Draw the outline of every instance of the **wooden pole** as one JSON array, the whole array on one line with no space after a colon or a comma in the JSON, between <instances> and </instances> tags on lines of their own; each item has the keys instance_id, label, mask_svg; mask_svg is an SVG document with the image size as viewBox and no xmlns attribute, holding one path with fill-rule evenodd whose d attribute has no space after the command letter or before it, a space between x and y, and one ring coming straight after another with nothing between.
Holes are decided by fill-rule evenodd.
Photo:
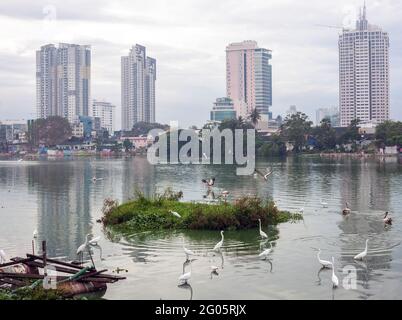
<instances>
[{"instance_id":1,"label":"wooden pole","mask_svg":"<svg viewBox=\"0 0 402 320\"><path fill-rule=\"evenodd\" d=\"M46 245L46 241L42 241L42 246L43 258L43 262L45 267L44 272L45 270L44 274L46 278L47 275L46 268L47 262L47 258Z\"/></svg>"},{"instance_id":2,"label":"wooden pole","mask_svg":"<svg viewBox=\"0 0 402 320\"><path fill-rule=\"evenodd\" d=\"M35 255L35 240L32 240L32 254Z\"/></svg>"}]
</instances>

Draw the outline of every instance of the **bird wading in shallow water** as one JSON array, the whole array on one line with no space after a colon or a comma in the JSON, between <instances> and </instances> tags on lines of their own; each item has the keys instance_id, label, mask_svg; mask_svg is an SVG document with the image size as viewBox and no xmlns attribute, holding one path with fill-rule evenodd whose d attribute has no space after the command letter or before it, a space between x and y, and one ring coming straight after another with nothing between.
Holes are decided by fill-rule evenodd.
<instances>
[{"instance_id":1,"label":"bird wading in shallow water","mask_svg":"<svg viewBox=\"0 0 402 320\"><path fill-rule=\"evenodd\" d=\"M331 268L332 266L332 262L326 260L322 260L320 257L321 249L319 249L317 255L318 262L322 265L322 268Z\"/></svg>"},{"instance_id":2,"label":"bird wading in shallow water","mask_svg":"<svg viewBox=\"0 0 402 320\"><path fill-rule=\"evenodd\" d=\"M342 214L345 216L350 214L351 212L351 208L350 210L349 205L346 201L346 207L343 209Z\"/></svg>"},{"instance_id":3,"label":"bird wading in shallow water","mask_svg":"<svg viewBox=\"0 0 402 320\"><path fill-rule=\"evenodd\" d=\"M219 232L221 233L221 241L216 244L213 250L214 251L220 251L223 245L224 239L224 231Z\"/></svg>"},{"instance_id":4,"label":"bird wading in shallow water","mask_svg":"<svg viewBox=\"0 0 402 320\"><path fill-rule=\"evenodd\" d=\"M389 212L386 212L384 215L383 222L387 225L392 225L393 221L391 217L389 216Z\"/></svg>"},{"instance_id":5,"label":"bird wading in shallow water","mask_svg":"<svg viewBox=\"0 0 402 320\"><path fill-rule=\"evenodd\" d=\"M261 223L261 219L258 219L259 223L259 232L262 239L267 239L268 237L268 236L263 230L262 232Z\"/></svg>"},{"instance_id":6,"label":"bird wading in shallow water","mask_svg":"<svg viewBox=\"0 0 402 320\"><path fill-rule=\"evenodd\" d=\"M332 280L333 288L337 288L339 285L339 280L335 273L335 267L334 262L335 260L333 256L332 259Z\"/></svg>"},{"instance_id":7,"label":"bird wading in shallow water","mask_svg":"<svg viewBox=\"0 0 402 320\"><path fill-rule=\"evenodd\" d=\"M365 250L359 254L354 257L354 260L362 260L367 257L368 251L368 245L369 239L367 239L366 242Z\"/></svg>"}]
</instances>

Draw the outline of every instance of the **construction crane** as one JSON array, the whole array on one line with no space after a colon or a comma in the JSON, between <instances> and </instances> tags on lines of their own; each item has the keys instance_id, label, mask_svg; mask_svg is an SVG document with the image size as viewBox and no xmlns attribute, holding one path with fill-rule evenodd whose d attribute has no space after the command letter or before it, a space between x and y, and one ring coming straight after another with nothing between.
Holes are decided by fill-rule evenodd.
<instances>
[{"instance_id":1,"label":"construction crane","mask_svg":"<svg viewBox=\"0 0 402 320\"><path fill-rule=\"evenodd\" d=\"M343 30L346 28L338 26L326 25L321 24L317 24L313 26L327 28L336 29Z\"/></svg>"}]
</instances>

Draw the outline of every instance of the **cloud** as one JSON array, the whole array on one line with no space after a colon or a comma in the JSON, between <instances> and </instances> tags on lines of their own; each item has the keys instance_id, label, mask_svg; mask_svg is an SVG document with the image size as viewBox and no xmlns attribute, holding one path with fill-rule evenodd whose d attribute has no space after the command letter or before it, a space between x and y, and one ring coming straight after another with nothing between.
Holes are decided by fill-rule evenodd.
<instances>
[{"instance_id":1,"label":"cloud","mask_svg":"<svg viewBox=\"0 0 402 320\"><path fill-rule=\"evenodd\" d=\"M127 54L131 46L139 43L146 46L148 55L157 59L157 121L179 120L183 126L203 123L208 119L211 106L215 99L226 95L225 80L225 48L228 43L251 39L258 41L259 45L273 50L273 114L283 114L291 104L296 104L299 110L306 112L313 120L316 108L338 105L338 30L317 25L340 26L351 17L353 10L363 3L359 0L324 1L320 0L301 1L291 0L250 1L234 0L148 1L128 0L106 1L17 1L3 0L0 5L0 71L0 118L25 118L35 111L35 51L43 44L66 42L92 45L92 98L108 100L118 106L117 115L120 111L120 57ZM402 119L402 109L398 107L402 102L402 94L399 89L402 85L402 40L398 36L402 31L399 20L402 13L402 3L397 0L369 0L368 5L368 16L371 23L380 25L391 34L391 49L392 117Z\"/></svg>"}]
</instances>

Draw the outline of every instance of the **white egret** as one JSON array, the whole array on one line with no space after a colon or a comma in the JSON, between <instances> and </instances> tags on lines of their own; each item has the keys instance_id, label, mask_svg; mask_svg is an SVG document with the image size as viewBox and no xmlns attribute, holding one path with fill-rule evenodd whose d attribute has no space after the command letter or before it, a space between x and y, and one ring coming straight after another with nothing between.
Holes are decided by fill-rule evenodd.
<instances>
[{"instance_id":1,"label":"white egret","mask_svg":"<svg viewBox=\"0 0 402 320\"><path fill-rule=\"evenodd\" d=\"M96 237L95 237L88 241L89 245L96 246L97 246L99 241L101 238L100 236Z\"/></svg>"},{"instance_id":2,"label":"white egret","mask_svg":"<svg viewBox=\"0 0 402 320\"><path fill-rule=\"evenodd\" d=\"M264 178L264 180L266 180L267 181L270 175L272 175L273 172L272 169L270 170L267 169L268 172L265 174L260 171L261 170L255 169L254 173L254 177L256 177L257 173L258 174Z\"/></svg>"},{"instance_id":3,"label":"white egret","mask_svg":"<svg viewBox=\"0 0 402 320\"><path fill-rule=\"evenodd\" d=\"M174 216L178 218L181 218L181 215L178 213L171 210L168 212L170 213Z\"/></svg>"},{"instance_id":4,"label":"white egret","mask_svg":"<svg viewBox=\"0 0 402 320\"><path fill-rule=\"evenodd\" d=\"M220 251L224 241L224 231L219 232L221 233L221 241L216 244L213 250L214 251Z\"/></svg>"},{"instance_id":5,"label":"white egret","mask_svg":"<svg viewBox=\"0 0 402 320\"><path fill-rule=\"evenodd\" d=\"M367 239L366 242L365 250L359 254L354 257L354 260L362 260L367 256L368 250L368 245L369 239Z\"/></svg>"},{"instance_id":6,"label":"white egret","mask_svg":"<svg viewBox=\"0 0 402 320\"><path fill-rule=\"evenodd\" d=\"M323 208L327 208L328 207L328 203L323 201L322 198L320 202L320 203Z\"/></svg>"},{"instance_id":7,"label":"white egret","mask_svg":"<svg viewBox=\"0 0 402 320\"><path fill-rule=\"evenodd\" d=\"M183 246L183 250L186 256L186 259L189 260L189 257L193 255L194 255L196 254L192 251L188 249L184 246L184 238L182 238Z\"/></svg>"},{"instance_id":8,"label":"white egret","mask_svg":"<svg viewBox=\"0 0 402 320\"><path fill-rule=\"evenodd\" d=\"M0 264L3 264L7 262L7 258L6 254L4 250L0 249Z\"/></svg>"},{"instance_id":9,"label":"white egret","mask_svg":"<svg viewBox=\"0 0 402 320\"><path fill-rule=\"evenodd\" d=\"M392 225L393 221L391 217L389 216L389 212L386 212L384 216L383 221L386 225Z\"/></svg>"},{"instance_id":10,"label":"white egret","mask_svg":"<svg viewBox=\"0 0 402 320\"><path fill-rule=\"evenodd\" d=\"M263 251L263 252L259 254L259 258L264 259L262 260L267 260L268 256L272 251L272 245L273 241L271 241L270 243L269 241L270 248Z\"/></svg>"},{"instance_id":11,"label":"white egret","mask_svg":"<svg viewBox=\"0 0 402 320\"><path fill-rule=\"evenodd\" d=\"M303 214L304 212L304 207L306 203L306 200L303 204L303 208L302 206L299 210L299 213Z\"/></svg>"},{"instance_id":12,"label":"white egret","mask_svg":"<svg viewBox=\"0 0 402 320\"><path fill-rule=\"evenodd\" d=\"M38 231L35 229L33 232L33 239L37 239L38 237Z\"/></svg>"},{"instance_id":13,"label":"white egret","mask_svg":"<svg viewBox=\"0 0 402 320\"><path fill-rule=\"evenodd\" d=\"M94 266L95 266L94 263L91 253L90 246L98 246L97 244L97 240L98 242L100 238L95 238L91 240L88 238L92 235L88 234L87 233L85 243L80 246L77 250L77 256L78 254L81 258L81 263L83 260L83 258L85 250L87 250L90 256L91 261L93 265Z\"/></svg>"},{"instance_id":14,"label":"white egret","mask_svg":"<svg viewBox=\"0 0 402 320\"><path fill-rule=\"evenodd\" d=\"M262 232L261 223L261 219L258 219L259 223L259 232L262 239L267 239L268 237L268 236L263 230Z\"/></svg>"},{"instance_id":15,"label":"white egret","mask_svg":"<svg viewBox=\"0 0 402 320\"><path fill-rule=\"evenodd\" d=\"M319 249L317 254L317 258L319 262L322 266L324 268L331 268L332 264L332 262L326 260L322 260L320 257L321 249Z\"/></svg>"},{"instance_id":16,"label":"white egret","mask_svg":"<svg viewBox=\"0 0 402 320\"><path fill-rule=\"evenodd\" d=\"M332 280L333 288L335 288L339 286L339 280L335 273L334 257L332 257Z\"/></svg>"},{"instance_id":17,"label":"white egret","mask_svg":"<svg viewBox=\"0 0 402 320\"><path fill-rule=\"evenodd\" d=\"M210 267L212 272L216 273L219 269L220 268L216 266L212 266Z\"/></svg>"},{"instance_id":18,"label":"white egret","mask_svg":"<svg viewBox=\"0 0 402 320\"><path fill-rule=\"evenodd\" d=\"M86 249L88 246L90 234L88 234L86 235L86 239L85 243L78 247L77 251L77 255L83 254Z\"/></svg>"},{"instance_id":19,"label":"white egret","mask_svg":"<svg viewBox=\"0 0 402 320\"><path fill-rule=\"evenodd\" d=\"M267 249L261 253L259 254L259 258L266 260L268 256L272 251L272 248L268 248L270 249Z\"/></svg>"},{"instance_id":20,"label":"white egret","mask_svg":"<svg viewBox=\"0 0 402 320\"><path fill-rule=\"evenodd\" d=\"M184 273L179 277L179 281L184 284L187 284L190 279L191 279L192 267L191 260L190 262L190 271L186 273Z\"/></svg>"},{"instance_id":21,"label":"white egret","mask_svg":"<svg viewBox=\"0 0 402 320\"><path fill-rule=\"evenodd\" d=\"M273 170L271 169L267 170L269 169L266 170L268 171L267 174L264 175L264 179L267 181L270 175L271 176L273 172Z\"/></svg>"},{"instance_id":22,"label":"white egret","mask_svg":"<svg viewBox=\"0 0 402 320\"><path fill-rule=\"evenodd\" d=\"M221 193L224 198L227 198L229 196L230 192L228 191L222 191L222 193Z\"/></svg>"}]
</instances>

